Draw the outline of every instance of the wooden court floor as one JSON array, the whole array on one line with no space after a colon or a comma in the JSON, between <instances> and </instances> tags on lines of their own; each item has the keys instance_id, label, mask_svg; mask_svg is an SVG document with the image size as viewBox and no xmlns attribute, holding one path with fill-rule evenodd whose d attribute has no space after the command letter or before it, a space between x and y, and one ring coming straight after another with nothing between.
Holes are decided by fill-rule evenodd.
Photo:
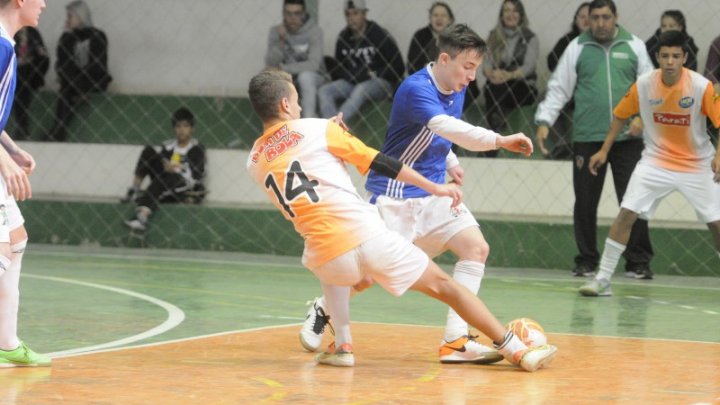
<instances>
[{"instance_id":1,"label":"wooden court floor","mask_svg":"<svg viewBox=\"0 0 720 405\"><path fill-rule=\"evenodd\" d=\"M688 404L717 403L720 398L720 376L717 371L720 345L703 343L682 343L652 340L561 335L550 335L550 340L560 348L559 355L550 367L531 374L504 362L493 365L442 365L437 362L434 348L442 329L404 325L358 324L354 324L356 367L347 369L314 365L312 354L303 351L297 342L297 326L272 328L57 359L52 369L0 370L0 404L193 404L316 403L339 404L405 404L409 403L452 404L490 403L509 404L579 403Z\"/></svg>"},{"instance_id":2,"label":"wooden court floor","mask_svg":"<svg viewBox=\"0 0 720 405\"><path fill-rule=\"evenodd\" d=\"M549 332L550 342L559 347L559 355L549 368L530 374L504 362L487 366L438 364L436 352L447 307L414 293L397 299L375 287L353 298L352 311L356 367L348 369L316 366L312 354L301 350L296 334L305 312L304 301L318 294L318 284L310 274L299 266L297 258L276 258L195 252L99 251L34 246L28 253L23 269L20 335L37 350L53 354L52 368L0 369L0 405L49 404L237 404L276 403L319 404L553 404L720 404L720 281L713 279L659 277L651 282L617 280L614 296L601 300L578 297L576 290L581 281L561 272L524 269L490 269L480 295L502 321L526 315L539 320Z\"/></svg>"}]
</instances>

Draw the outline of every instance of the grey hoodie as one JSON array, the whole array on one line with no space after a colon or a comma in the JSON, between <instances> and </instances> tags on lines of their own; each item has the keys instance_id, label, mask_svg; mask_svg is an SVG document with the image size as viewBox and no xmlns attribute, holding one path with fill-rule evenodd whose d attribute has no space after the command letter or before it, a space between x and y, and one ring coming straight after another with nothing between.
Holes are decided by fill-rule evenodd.
<instances>
[{"instance_id":1,"label":"grey hoodie","mask_svg":"<svg viewBox=\"0 0 720 405\"><path fill-rule=\"evenodd\" d=\"M320 71L322 66L323 56L323 34L322 30L310 16L297 32L287 34L284 42L280 41L277 29L282 25L274 26L270 29L268 41L268 47L265 62L266 66L278 67L284 71L294 75L304 71Z\"/></svg>"}]
</instances>

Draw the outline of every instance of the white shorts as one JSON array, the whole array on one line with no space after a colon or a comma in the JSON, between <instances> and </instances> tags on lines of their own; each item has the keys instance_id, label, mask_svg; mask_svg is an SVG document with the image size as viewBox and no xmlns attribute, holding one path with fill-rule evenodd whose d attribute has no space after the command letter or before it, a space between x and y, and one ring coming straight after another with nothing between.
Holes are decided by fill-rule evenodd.
<instances>
[{"instance_id":1,"label":"white shorts","mask_svg":"<svg viewBox=\"0 0 720 405\"><path fill-rule=\"evenodd\" d=\"M704 223L710 223L720 220L720 184L713 182L713 173L709 167L701 172L678 172L661 168L645 163L641 160L634 169L621 205L622 207L637 213L642 219L651 219L661 200L674 191L678 191L692 204L695 209L698 219Z\"/></svg>"},{"instance_id":2,"label":"white shorts","mask_svg":"<svg viewBox=\"0 0 720 405\"><path fill-rule=\"evenodd\" d=\"M10 231L17 229L24 224L24 219L20 211L16 201L12 195L8 195L6 186L4 181L0 176L0 243L10 243Z\"/></svg>"},{"instance_id":3,"label":"white shorts","mask_svg":"<svg viewBox=\"0 0 720 405\"><path fill-rule=\"evenodd\" d=\"M446 243L458 233L470 227L479 227L478 223L467 207L462 203L455 208L451 208L452 200L448 197L431 196L419 198L397 199L385 196L378 196L375 204L388 228L398 233L408 240L413 242L431 257L435 257L446 251Z\"/></svg>"},{"instance_id":4,"label":"white shorts","mask_svg":"<svg viewBox=\"0 0 720 405\"><path fill-rule=\"evenodd\" d=\"M324 264L310 270L325 284L341 286L352 286L358 283L366 276L370 276L376 282L393 295L399 296L406 292L422 275L427 268L430 260L420 249L394 232L385 229L381 234L367 241L350 251Z\"/></svg>"}]
</instances>

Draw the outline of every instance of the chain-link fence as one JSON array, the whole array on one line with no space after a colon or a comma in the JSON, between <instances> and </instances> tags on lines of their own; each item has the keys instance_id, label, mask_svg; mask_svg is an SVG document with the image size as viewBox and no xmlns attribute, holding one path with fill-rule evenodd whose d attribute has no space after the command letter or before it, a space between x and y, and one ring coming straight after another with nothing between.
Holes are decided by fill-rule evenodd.
<instances>
[{"instance_id":1,"label":"chain-link fence","mask_svg":"<svg viewBox=\"0 0 720 405\"><path fill-rule=\"evenodd\" d=\"M247 100L247 84L251 76L264 68L270 28L283 22L283 1L235 0L189 1L87 0L93 24L107 35L107 67L113 79L106 91L91 91L72 100L72 117L67 123L64 143L54 139L62 77L57 70L59 41L66 18L65 3L51 1L39 25L51 66L28 108L29 124L22 145L36 155L39 165L32 179L36 197L23 208L34 240L43 242L263 251L298 254L299 244L293 230L278 213L264 213L269 207L263 194L250 182L244 168L247 150L262 129ZM528 160L502 153L495 160L459 149L458 154L467 173L466 196L468 204L481 220L485 234L491 235L497 264L536 267L571 267L575 249L571 225L574 199L572 183L571 115L565 115L548 142L551 157L536 153ZM132 181L134 168L143 144L158 145L175 136L170 121L173 112L184 105L196 116L195 137L207 147L206 197L200 205L162 205L152 219L147 233L129 232L121 222L133 215L134 205L118 203ZM465 119L474 124L493 127L503 133L524 132L534 138L534 112L542 98L550 75L547 59L557 41L571 30L580 1L525 1L528 26L538 41L534 87L529 99L514 100L517 108L505 108L496 123L488 112L486 78L479 70L474 97L465 110ZM655 250L660 272L720 275L717 257L705 226L697 223L691 206L675 194L662 204L650 235L663 248ZM711 43L719 34L720 3L712 0L683 1L617 1L619 24L645 41L660 27L660 16L665 9L680 9L684 14L687 31L697 45L698 70L703 72ZM430 0L367 0L367 17L388 31L396 43L405 65L413 33L429 24ZM382 145L391 104L391 95L367 102L349 122L352 132L377 148ZM447 0L457 23L466 23L485 39L498 23L502 1ZM337 37L346 24L342 0L307 0L307 8L324 33L323 55L334 56ZM600 224L607 225L618 211L612 184L607 181L599 208ZM18 132L19 123L16 116L8 126L8 133ZM607 231L603 227L597 238L602 241ZM292 243L291 249L278 245Z\"/></svg>"}]
</instances>

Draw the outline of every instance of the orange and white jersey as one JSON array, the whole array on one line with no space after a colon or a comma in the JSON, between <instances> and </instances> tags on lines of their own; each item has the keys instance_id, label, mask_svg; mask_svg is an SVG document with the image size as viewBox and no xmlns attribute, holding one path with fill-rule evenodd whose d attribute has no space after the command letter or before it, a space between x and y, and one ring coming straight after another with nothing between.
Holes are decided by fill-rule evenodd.
<instances>
[{"instance_id":1,"label":"orange and white jersey","mask_svg":"<svg viewBox=\"0 0 720 405\"><path fill-rule=\"evenodd\" d=\"M294 226L296 230L305 240L303 263L310 268L319 266L358 246L378 234L385 226L376 209L360 197L350 178L345 162L353 164L361 174L365 174L379 151L369 147L337 125L325 119L299 119L280 123L268 129L254 144L247 162L248 171L255 182L263 188L273 203Z\"/></svg>"},{"instance_id":2,"label":"orange and white jersey","mask_svg":"<svg viewBox=\"0 0 720 405\"><path fill-rule=\"evenodd\" d=\"M696 172L708 167L715 154L714 148L706 131L706 115L715 125L720 127L720 97L715 96L711 82L696 72L683 68L680 79L675 85L669 87L663 84L661 70L657 69L641 76L615 108L614 115L621 119L626 119L639 112L644 124L644 139L645 147L642 158L657 167L680 172Z\"/></svg>"}]
</instances>

